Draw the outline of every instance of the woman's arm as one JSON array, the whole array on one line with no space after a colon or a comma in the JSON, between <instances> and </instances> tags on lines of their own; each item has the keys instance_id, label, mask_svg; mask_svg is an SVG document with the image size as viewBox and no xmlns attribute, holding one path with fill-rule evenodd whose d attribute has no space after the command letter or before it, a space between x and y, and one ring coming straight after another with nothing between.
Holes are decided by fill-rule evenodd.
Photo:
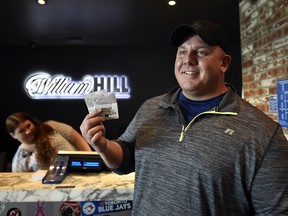
<instances>
[{"instance_id":1,"label":"woman's arm","mask_svg":"<svg viewBox=\"0 0 288 216\"><path fill-rule=\"evenodd\" d=\"M92 151L90 146L81 135L80 133L71 126L67 124L62 122L58 122L53 120L50 120L46 122L45 123L50 125L53 129L59 133L74 146L75 146L77 150L84 151Z\"/></svg>"},{"instance_id":2,"label":"woman's arm","mask_svg":"<svg viewBox=\"0 0 288 216\"><path fill-rule=\"evenodd\" d=\"M83 151L92 151L89 144L85 141L83 137L73 128L72 127L70 135L69 140L78 150Z\"/></svg>"}]
</instances>

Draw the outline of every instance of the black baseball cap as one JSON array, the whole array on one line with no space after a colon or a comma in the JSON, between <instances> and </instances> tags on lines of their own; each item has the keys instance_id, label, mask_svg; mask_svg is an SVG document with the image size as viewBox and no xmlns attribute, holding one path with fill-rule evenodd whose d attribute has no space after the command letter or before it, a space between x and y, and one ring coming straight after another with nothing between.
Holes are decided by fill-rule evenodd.
<instances>
[{"instance_id":1,"label":"black baseball cap","mask_svg":"<svg viewBox=\"0 0 288 216\"><path fill-rule=\"evenodd\" d=\"M200 36L202 40L203 40L210 45L217 45L221 47L226 53L230 53L228 51L228 45L226 37L223 32L220 25L216 23L206 20L196 20L196 21L191 24L192 25L184 24L183 24L177 27L171 32L170 37L170 44L177 47L179 46L186 40L193 35L196 34Z\"/></svg>"}]
</instances>

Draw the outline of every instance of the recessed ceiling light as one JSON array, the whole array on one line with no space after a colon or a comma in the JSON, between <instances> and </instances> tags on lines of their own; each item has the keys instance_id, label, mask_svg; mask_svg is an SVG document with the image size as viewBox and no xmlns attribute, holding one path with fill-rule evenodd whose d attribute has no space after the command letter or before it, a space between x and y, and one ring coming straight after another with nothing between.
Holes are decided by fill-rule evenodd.
<instances>
[{"instance_id":1,"label":"recessed ceiling light","mask_svg":"<svg viewBox=\"0 0 288 216\"><path fill-rule=\"evenodd\" d=\"M44 5L46 4L46 0L38 0L37 2L39 3L37 4Z\"/></svg>"},{"instance_id":2,"label":"recessed ceiling light","mask_svg":"<svg viewBox=\"0 0 288 216\"><path fill-rule=\"evenodd\" d=\"M168 4L171 6L172 6L176 5L176 1L174 0L168 0Z\"/></svg>"}]
</instances>

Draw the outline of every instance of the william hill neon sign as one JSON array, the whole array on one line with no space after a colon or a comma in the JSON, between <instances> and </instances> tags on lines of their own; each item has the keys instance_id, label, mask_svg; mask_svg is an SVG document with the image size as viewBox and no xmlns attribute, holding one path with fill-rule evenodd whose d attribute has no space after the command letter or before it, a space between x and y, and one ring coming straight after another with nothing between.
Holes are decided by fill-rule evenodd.
<instances>
[{"instance_id":1,"label":"william hill neon sign","mask_svg":"<svg viewBox=\"0 0 288 216\"><path fill-rule=\"evenodd\" d=\"M91 92L98 91L104 89L109 93L114 93L117 99L130 99L130 89L127 76L123 75L87 75L83 76L82 80L78 81L73 81L71 77L69 77L59 74L52 76L48 73L42 72L38 72L32 74L27 77L24 84L24 88L27 94L30 98L37 99L83 99L83 95Z\"/></svg>"}]
</instances>

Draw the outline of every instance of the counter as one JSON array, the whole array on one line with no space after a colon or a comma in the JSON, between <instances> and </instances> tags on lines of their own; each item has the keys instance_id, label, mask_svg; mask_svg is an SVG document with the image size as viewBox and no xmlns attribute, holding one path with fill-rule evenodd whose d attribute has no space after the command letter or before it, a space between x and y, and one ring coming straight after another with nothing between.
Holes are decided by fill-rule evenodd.
<instances>
[{"instance_id":1,"label":"counter","mask_svg":"<svg viewBox=\"0 0 288 216\"><path fill-rule=\"evenodd\" d=\"M130 215L131 213L134 188L134 173L126 175L119 175L109 172L101 173L87 173L69 174L61 184L42 184L41 178L37 180L37 173L0 173L0 215L2 211L6 215L12 215L11 212L21 211L23 215L53 215L71 215L75 216L82 215ZM70 209L71 214L60 212L65 210Z\"/></svg>"}]
</instances>

